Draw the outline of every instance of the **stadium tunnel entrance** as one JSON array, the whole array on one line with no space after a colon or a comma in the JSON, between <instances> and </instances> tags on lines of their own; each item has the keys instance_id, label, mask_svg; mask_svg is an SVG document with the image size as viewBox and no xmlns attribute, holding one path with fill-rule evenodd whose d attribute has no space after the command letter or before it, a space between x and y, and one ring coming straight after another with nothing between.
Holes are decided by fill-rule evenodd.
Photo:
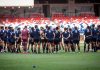
<instances>
[{"instance_id":1,"label":"stadium tunnel entrance","mask_svg":"<svg viewBox=\"0 0 100 70\"><path fill-rule=\"evenodd\" d=\"M100 4L94 4L94 8L95 16L100 16Z\"/></svg>"},{"instance_id":2,"label":"stadium tunnel entrance","mask_svg":"<svg viewBox=\"0 0 100 70\"><path fill-rule=\"evenodd\" d=\"M44 17L50 17L50 5L44 5L42 6L43 8Z\"/></svg>"}]
</instances>

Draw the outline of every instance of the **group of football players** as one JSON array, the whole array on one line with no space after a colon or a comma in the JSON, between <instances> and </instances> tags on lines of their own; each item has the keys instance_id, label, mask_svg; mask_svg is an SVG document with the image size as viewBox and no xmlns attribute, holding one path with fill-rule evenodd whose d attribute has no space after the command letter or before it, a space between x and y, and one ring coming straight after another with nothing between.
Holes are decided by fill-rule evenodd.
<instances>
[{"instance_id":1,"label":"group of football players","mask_svg":"<svg viewBox=\"0 0 100 70\"><path fill-rule=\"evenodd\" d=\"M23 52L24 53L32 52L33 53L56 53L60 51L60 50L64 50L66 52L76 52L76 48L77 48L79 53L80 51L80 32L76 26L72 29L73 28L63 28L63 32L60 27L61 26L57 26L57 27L52 29L50 26L46 25L45 28L43 27L38 28L38 25L33 26L35 27L31 27L31 29L28 29L26 25L22 30L19 28L18 27L16 31L13 27L1 27L0 32L0 52L4 52L19 53ZM87 27L84 31L84 52L88 52L91 51L96 52L100 46L100 26L99 24L96 28L94 24L91 26L87 26ZM31 52L30 50L31 48Z\"/></svg>"}]
</instances>

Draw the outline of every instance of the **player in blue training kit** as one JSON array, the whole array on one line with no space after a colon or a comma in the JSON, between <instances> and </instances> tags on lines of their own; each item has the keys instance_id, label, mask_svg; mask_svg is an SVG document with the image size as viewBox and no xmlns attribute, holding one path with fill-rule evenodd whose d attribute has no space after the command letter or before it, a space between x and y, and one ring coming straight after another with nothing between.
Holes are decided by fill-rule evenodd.
<instances>
[{"instance_id":1,"label":"player in blue training kit","mask_svg":"<svg viewBox=\"0 0 100 70\"><path fill-rule=\"evenodd\" d=\"M61 36L61 34L58 27L56 27L56 30L54 32L55 36L54 41L55 46L55 50L57 53L59 49L58 46L60 42Z\"/></svg>"},{"instance_id":2,"label":"player in blue training kit","mask_svg":"<svg viewBox=\"0 0 100 70\"><path fill-rule=\"evenodd\" d=\"M88 51L87 49L88 52L90 50L90 46L92 38L92 32L90 26L87 26L87 27L84 32L85 37L84 48L84 52L86 52L86 47L88 47ZM86 46L87 45L89 46Z\"/></svg>"},{"instance_id":3,"label":"player in blue training kit","mask_svg":"<svg viewBox=\"0 0 100 70\"><path fill-rule=\"evenodd\" d=\"M7 43L7 32L8 28L6 27L5 26L4 35L4 50L6 53L7 49L6 50Z\"/></svg>"},{"instance_id":4,"label":"player in blue training kit","mask_svg":"<svg viewBox=\"0 0 100 70\"><path fill-rule=\"evenodd\" d=\"M50 28L49 26L48 29L45 34L46 38L48 42L47 43L49 52L52 53L54 52L54 44L53 46L54 38L54 33ZM47 52L48 54L48 51Z\"/></svg>"},{"instance_id":5,"label":"player in blue training kit","mask_svg":"<svg viewBox=\"0 0 100 70\"><path fill-rule=\"evenodd\" d=\"M73 31L73 42L74 48L75 50L77 46L79 52L80 52L80 48L79 44L80 38L80 33L78 29L77 28L76 26Z\"/></svg>"},{"instance_id":6,"label":"player in blue training kit","mask_svg":"<svg viewBox=\"0 0 100 70\"><path fill-rule=\"evenodd\" d=\"M4 27L1 27L0 34L0 38L2 42L2 44L4 44L5 38L5 32ZM3 49L4 51L6 47L6 46L2 45Z\"/></svg>"},{"instance_id":7,"label":"player in blue training kit","mask_svg":"<svg viewBox=\"0 0 100 70\"><path fill-rule=\"evenodd\" d=\"M97 42L97 36L98 38L97 33L97 29L96 29L94 24L93 24L91 29L92 31L92 49L95 53L96 51L96 50L97 44L96 46Z\"/></svg>"},{"instance_id":8,"label":"player in blue training kit","mask_svg":"<svg viewBox=\"0 0 100 70\"><path fill-rule=\"evenodd\" d=\"M100 49L100 25L98 25L97 32L97 50Z\"/></svg>"},{"instance_id":9,"label":"player in blue training kit","mask_svg":"<svg viewBox=\"0 0 100 70\"><path fill-rule=\"evenodd\" d=\"M16 51L17 53L21 53L20 47L21 43L21 31L19 27L15 32L16 40Z\"/></svg>"},{"instance_id":10,"label":"player in blue training kit","mask_svg":"<svg viewBox=\"0 0 100 70\"><path fill-rule=\"evenodd\" d=\"M10 42L11 36L10 38L11 32L11 27L8 27L7 34L7 39L6 37L7 45L8 52L11 52L11 47Z\"/></svg>"},{"instance_id":11,"label":"player in blue training kit","mask_svg":"<svg viewBox=\"0 0 100 70\"><path fill-rule=\"evenodd\" d=\"M34 42L34 52L37 53L36 49L38 45L38 53L40 53L40 30L39 30L37 25L35 25L35 28L32 34L33 34Z\"/></svg>"},{"instance_id":12,"label":"player in blue training kit","mask_svg":"<svg viewBox=\"0 0 100 70\"><path fill-rule=\"evenodd\" d=\"M16 41L15 36L15 34L14 29L11 29L10 36L10 40L9 40L11 52L14 53L12 52L16 52L15 41Z\"/></svg>"},{"instance_id":13,"label":"player in blue training kit","mask_svg":"<svg viewBox=\"0 0 100 70\"><path fill-rule=\"evenodd\" d=\"M31 44L31 50L33 54L34 52L34 47L33 49L34 41L34 35L33 37L34 33L33 35L34 31L34 27L32 27L29 34L30 34L30 36L29 45L30 43L29 47Z\"/></svg>"},{"instance_id":14,"label":"player in blue training kit","mask_svg":"<svg viewBox=\"0 0 100 70\"><path fill-rule=\"evenodd\" d=\"M63 32L62 36L64 40L64 46L65 52L69 51L68 52L70 51L69 42L70 33L68 32L68 28L64 28L64 32Z\"/></svg>"},{"instance_id":15,"label":"player in blue training kit","mask_svg":"<svg viewBox=\"0 0 100 70\"><path fill-rule=\"evenodd\" d=\"M69 52L71 50L74 52L73 40L73 33L71 28L69 28L69 33L70 35L69 40L69 44L68 42L69 46L68 44L69 48Z\"/></svg>"}]
</instances>

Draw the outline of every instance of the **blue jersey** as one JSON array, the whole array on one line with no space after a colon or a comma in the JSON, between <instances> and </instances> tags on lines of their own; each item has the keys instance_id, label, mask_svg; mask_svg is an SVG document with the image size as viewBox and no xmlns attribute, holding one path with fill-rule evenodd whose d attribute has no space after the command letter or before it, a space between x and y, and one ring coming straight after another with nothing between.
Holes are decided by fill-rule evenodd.
<instances>
[{"instance_id":1,"label":"blue jersey","mask_svg":"<svg viewBox=\"0 0 100 70\"><path fill-rule=\"evenodd\" d=\"M3 29L1 30L0 31L0 36L1 40L4 40L5 34L5 30Z\"/></svg>"},{"instance_id":2,"label":"blue jersey","mask_svg":"<svg viewBox=\"0 0 100 70\"><path fill-rule=\"evenodd\" d=\"M55 32L55 38L60 38L60 34L61 35L59 31L55 31L54 34Z\"/></svg>"},{"instance_id":3,"label":"blue jersey","mask_svg":"<svg viewBox=\"0 0 100 70\"><path fill-rule=\"evenodd\" d=\"M15 36L15 32L11 31L10 34L10 41L9 39L10 43L14 43L16 41Z\"/></svg>"},{"instance_id":4,"label":"blue jersey","mask_svg":"<svg viewBox=\"0 0 100 70\"><path fill-rule=\"evenodd\" d=\"M34 31L32 31L31 36L35 39L40 39L40 30L38 29L34 29Z\"/></svg>"},{"instance_id":5,"label":"blue jersey","mask_svg":"<svg viewBox=\"0 0 100 70\"><path fill-rule=\"evenodd\" d=\"M46 33L46 37L49 39L53 39L54 37L54 32L51 30L47 30Z\"/></svg>"},{"instance_id":6,"label":"blue jersey","mask_svg":"<svg viewBox=\"0 0 100 70\"><path fill-rule=\"evenodd\" d=\"M34 33L34 30L30 30L30 37L33 38L34 36L33 37Z\"/></svg>"},{"instance_id":7,"label":"blue jersey","mask_svg":"<svg viewBox=\"0 0 100 70\"><path fill-rule=\"evenodd\" d=\"M80 35L80 32L77 30L75 30L71 33L73 33L73 39L79 39Z\"/></svg>"},{"instance_id":8,"label":"blue jersey","mask_svg":"<svg viewBox=\"0 0 100 70\"><path fill-rule=\"evenodd\" d=\"M69 32L63 32L63 34L62 34L64 38L65 41L67 37L68 38L70 34Z\"/></svg>"},{"instance_id":9,"label":"blue jersey","mask_svg":"<svg viewBox=\"0 0 100 70\"><path fill-rule=\"evenodd\" d=\"M100 40L100 30L97 30L97 35Z\"/></svg>"},{"instance_id":10,"label":"blue jersey","mask_svg":"<svg viewBox=\"0 0 100 70\"><path fill-rule=\"evenodd\" d=\"M4 37L7 37L7 30L4 30Z\"/></svg>"},{"instance_id":11,"label":"blue jersey","mask_svg":"<svg viewBox=\"0 0 100 70\"><path fill-rule=\"evenodd\" d=\"M93 37L97 37L97 29L94 29L93 27L92 31L92 35Z\"/></svg>"},{"instance_id":12,"label":"blue jersey","mask_svg":"<svg viewBox=\"0 0 100 70\"><path fill-rule=\"evenodd\" d=\"M44 33L47 33L48 30L46 29L45 28Z\"/></svg>"},{"instance_id":13,"label":"blue jersey","mask_svg":"<svg viewBox=\"0 0 100 70\"><path fill-rule=\"evenodd\" d=\"M69 40L72 40L73 38L73 34L74 33L70 32L69 33L70 37L69 35Z\"/></svg>"},{"instance_id":14,"label":"blue jersey","mask_svg":"<svg viewBox=\"0 0 100 70\"><path fill-rule=\"evenodd\" d=\"M15 34L16 33L11 31L10 33L10 37L13 38L14 38Z\"/></svg>"},{"instance_id":15,"label":"blue jersey","mask_svg":"<svg viewBox=\"0 0 100 70\"><path fill-rule=\"evenodd\" d=\"M12 31L11 30L7 30L7 38L11 38L10 37Z\"/></svg>"},{"instance_id":16,"label":"blue jersey","mask_svg":"<svg viewBox=\"0 0 100 70\"><path fill-rule=\"evenodd\" d=\"M4 37L6 41L7 35L7 30L4 31Z\"/></svg>"},{"instance_id":17,"label":"blue jersey","mask_svg":"<svg viewBox=\"0 0 100 70\"><path fill-rule=\"evenodd\" d=\"M86 36L90 36L91 34L91 30L87 29L84 31L85 38Z\"/></svg>"},{"instance_id":18,"label":"blue jersey","mask_svg":"<svg viewBox=\"0 0 100 70\"><path fill-rule=\"evenodd\" d=\"M22 31L19 30L15 31L16 38L17 37L19 37L21 33L21 32Z\"/></svg>"},{"instance_id":19,"label":"blue jersey","mask_svg":"<svg viewBox=\"0 0 100 70\"><path fill-rule=\"evenodd\" d=\"M5 30L3 29L1 30L0 31L0 37L3 37L5 32Z\"/></svg>"}]
</instances>

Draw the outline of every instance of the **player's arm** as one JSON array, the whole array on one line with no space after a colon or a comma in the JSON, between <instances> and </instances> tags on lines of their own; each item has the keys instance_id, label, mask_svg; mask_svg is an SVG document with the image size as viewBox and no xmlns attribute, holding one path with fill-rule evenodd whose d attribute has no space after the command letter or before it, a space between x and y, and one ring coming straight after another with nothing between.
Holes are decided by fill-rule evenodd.
<instances>
[{"instance_id":1,"label":"player's arm","mask_svg":"<svg viewBox=\"0 0 100 70\"><path fill-rule=\"evenodd\" d=\"M45 33L45 38L48 39L47 37L47 33Z\"/></svg>"},{"instance_id":2,"label":"player's arm","mask_svg":"<svg viewBox=\"0 0 100 70\"><path fill-rule=\"evenodd\" d=\"M20 34L21 41L22 43L22 30Z\"/></svg>"},{"instance_id":3,"label":"player's arm","mask_svg":"<svg viewBox=\"0 0 100 70\"><path fill-rule=\"evenodd\" d=\"M70 38L71 34L69 33L68 37L66 39Z\"/></svg>"},{"instance_id":4,"label":"player's arm","mask_svg":"<svg viewBox=\"0 0 100 70\"><path fill-rule=\"evenodd\" d=\"M78 31L79 32L78 35L79 37L78 38L80 41L80 32Z\"/></svg>"},{"instance_id":5,"label":"player's arm","mask_svg":"<svg viewBox=\"0 0 100 70\"><path fill-rule=\"evenodd\" d=\"M53 31L53 37L54 35L53 39L55 39L55 33Z\"/></svg>"},{"instance_id":6,"label":"player's arm","mask_svg":"<svg viewBox=\"0 0 100 70\"><path fill-rule=\"evenodd\" d=\"M59 30L60 34L60 38L62 38L62 32L60 31Z\"/></svg>"}]
</instances>

